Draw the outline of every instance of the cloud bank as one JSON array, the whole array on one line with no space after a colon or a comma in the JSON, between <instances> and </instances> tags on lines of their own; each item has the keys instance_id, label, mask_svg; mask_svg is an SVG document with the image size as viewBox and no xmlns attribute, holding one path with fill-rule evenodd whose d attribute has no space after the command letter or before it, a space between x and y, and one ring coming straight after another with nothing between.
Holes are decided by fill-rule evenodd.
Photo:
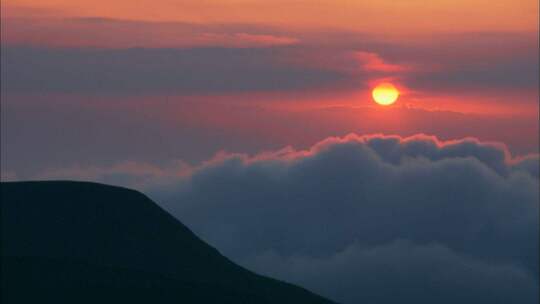
<instances>
[{"instance_id":1,"label":"cloud bank","mask_svg":"<svg viewBox=\"0 0 540 304\"><path fill-rule=\"evenodd\" d=\"M342 138L329 138L306 150L285 149L251 156L223 153L197 167L182 167L182 174L156 170L121 169L128 175L143 171L147 176L147 191L197 234L237 262L256 271L299 284L342 303L536 303L538 299L538 171L539 159L537 155L513 159L504 145L481 142L473 138L442 142L433 137L421 135L406 138L380 135L362 136L352 134Z\"/></svg>"},{"instance_id":2,"label":"cloud bank","mask_svg":"<svg viewBox=\"0 0 540 304\"><path fill-rule=\"evenodd\" d=\"M300 284L344 303L393 303L397 301L421 303L494 303L498 302L533 303L537 296L538 268L538 178L523 161L512 160L504 147L468 139L451 142L440 142L431 137L421 136L406 138L377 136L365 137L351 135L345 138L330 138L305 151L286 150L253 157L242 155L222 156L196 171L187 182L189 186L175 195L168 205L171 210L205 239L242 264L258 271Z\"/></svg>"}]
</instances>

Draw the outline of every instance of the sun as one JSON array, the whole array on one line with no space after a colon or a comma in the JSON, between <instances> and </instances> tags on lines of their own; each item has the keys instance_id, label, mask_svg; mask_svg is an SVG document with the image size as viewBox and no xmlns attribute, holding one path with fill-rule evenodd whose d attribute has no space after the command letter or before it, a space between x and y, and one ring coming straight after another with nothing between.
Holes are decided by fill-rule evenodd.
<instances>
[{"instance_id":1,"label":"sun","mask_svg":"<svg viewBox=\"0 0 540 304\"><path fill-rule=\"evenodd\" d=\"M395 103L399 96L399 92L396 88L395 86L390 83L381 83L374 88L372 92L372 95L375 102L380 105L387 106L392 104Z\"/></svg>"}]
</instances>

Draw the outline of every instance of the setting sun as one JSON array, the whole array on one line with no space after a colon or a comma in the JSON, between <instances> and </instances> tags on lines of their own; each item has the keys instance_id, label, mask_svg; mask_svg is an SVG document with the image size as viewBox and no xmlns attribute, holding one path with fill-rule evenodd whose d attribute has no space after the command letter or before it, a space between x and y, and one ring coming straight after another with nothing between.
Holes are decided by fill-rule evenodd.
<instances>
[{"instance_id":1,"label":"setting sun","mask_svg":"<svg viewBox=\"0 0 540 304\"><path fill-rule=\"evenodd\" d=\"M540 203L539 0L112 0L0 0L0 116L1 304L57 302L59 293L67 302L87 298L106 303L114 297L133 304L282 303L350 304L363 303L497 303L540 304Z\"/></svg>"},{"instance_id":2,"label":"setting sun","mask_svg":"<svg viewBox=\"0 0 540 304\"><path fill-rule=\"evenodd\" d=\"M389 83L382 83L373 89L372 94L373 98L377 104L386 106L395 103L395 102L399 96L399 92L394 85L393 85Z\"/></svg>"}]
</instances>

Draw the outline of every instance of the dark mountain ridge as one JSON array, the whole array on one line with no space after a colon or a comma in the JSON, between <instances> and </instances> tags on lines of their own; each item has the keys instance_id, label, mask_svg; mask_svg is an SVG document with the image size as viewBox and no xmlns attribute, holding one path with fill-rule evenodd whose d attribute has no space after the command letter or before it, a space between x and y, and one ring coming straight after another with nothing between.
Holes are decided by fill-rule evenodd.
<instances>
[{"instance_id":1,"label":"dark mountain ridge","mask_svg":"<svg viewBox=\"0 0 540 304\"><path fill-rule=\"evenodd\" d=\"M228 303L333 303L299 287L255 274L233 263L201 240L186 227L141 193L128 189L92 183L76 182L18 182L1 184L1 213L2 303L15 303L35 301L58 302L76 301L81 302L131 302Z\"/></svg>"}]
</instances>

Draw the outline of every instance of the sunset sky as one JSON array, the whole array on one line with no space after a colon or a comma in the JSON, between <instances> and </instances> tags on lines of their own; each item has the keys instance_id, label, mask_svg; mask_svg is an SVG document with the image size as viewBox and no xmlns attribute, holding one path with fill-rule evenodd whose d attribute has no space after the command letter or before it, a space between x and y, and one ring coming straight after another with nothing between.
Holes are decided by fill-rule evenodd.
<instances>
[{"instance_id":1,"label":"sunset sky","mask_svg":"<svg viewBox=\"0 0 540 304\"><path fill-rule=\"evenodd\" d=\"M406 134L424 133L448 139L472 136L485 140L506 142L515 153L525 154L537 151L538 110L537 1L418 1L200 1L42 1L2 0L2 77L3 117L4 171L27 177L42 170L65 166L90 166L122 160L150 161L172 158L193 161L208 157L220 150L251 152L288 145L301 146L310 145L329 135L344 135L348 132ZM400 88L401 97L392 109L383 109L372 103L370 89L381 80L389 80ZM73 153L56 149L59 145L80 151Z\"/></svg>"},{"instance_id":2,"label":"sunset sky","mask_svg":"<svg viewBox=\"0 0 540 304\"><path fill-rule=\"evenodd\" d=\"M1 4L1 98L2 180L69 178L110 182L152 191L171 210L182 210L194 217L183 219L242 264L299 283L331 296L341 292L324 288L326 283L297 276L288 261L273 269L260 261L278 259L270 254L245 258L206 225L194 219L208 211L170 205L175 197L199 199L204 191L178 195L172 184L202 175L193 189L206 189L205 182L226 171L228 161L236 158L247 172L264 171L253 178L253 187L282 172L297 171L304 158L324 156L322 151L340 150L339 146L364 145L373 137L393 147L392 153L374 148L383 162L387 157L422 158L417 165L434 164L426 170L441 170L438 161L460 158L486 164L489 174L479 173L480 179L492 174L510 179L511 171L538 163L539 141L539 113L538 0L379 0L357 1L341 0L297 1L229 0L129 0L107 1L85 0L3 0ZM372 89L382 82L394 84L400 96L390 107L373 102ZM388 243L384 237L379 246L405 246L413 256L415 243ZM464 253L448 244L448 249L482 261L486 256ZM342 300L350 304L359 299L349 289ZM538 210L537 195L528 193L525 200ZM235 170L231 178L252 185ZM305 185L289 175L291 185ZM263 171L278 162L280 169ZM538 171L533 169L532 180L538 182ZM272 254L285 254L278 247ZM290 256L303 256L301 249ZM346 239L335 248L345 248ZM401 180L402 172L391 175ZM468 186L456 183L456 190ZM364 178L351 173L350 178Z\"/></svg>"},{"instance_id":3,"label":"sunset sky","mask_svg":"<svg viewBox=\"0 0 540 304\"><path fill-rule=\"evenodd\" d=\"M450 139L472 136L484 140L505 142L517 155L538 152L538 13L538 2L533 0L471 1L258 1L254 0L224 1L128 1L2 0L2 121L3 173L24 177L65 166L98 166L126 160L152 162L179 159L189 162L201 161L221 150L251 153L288 146L305 147L331 135L378 133L405 135L424 133ZM390 81L400 89L400 98L392 108L382 108L373 103L370 90L380 81Z\"/></svg>"}]
</instances>

